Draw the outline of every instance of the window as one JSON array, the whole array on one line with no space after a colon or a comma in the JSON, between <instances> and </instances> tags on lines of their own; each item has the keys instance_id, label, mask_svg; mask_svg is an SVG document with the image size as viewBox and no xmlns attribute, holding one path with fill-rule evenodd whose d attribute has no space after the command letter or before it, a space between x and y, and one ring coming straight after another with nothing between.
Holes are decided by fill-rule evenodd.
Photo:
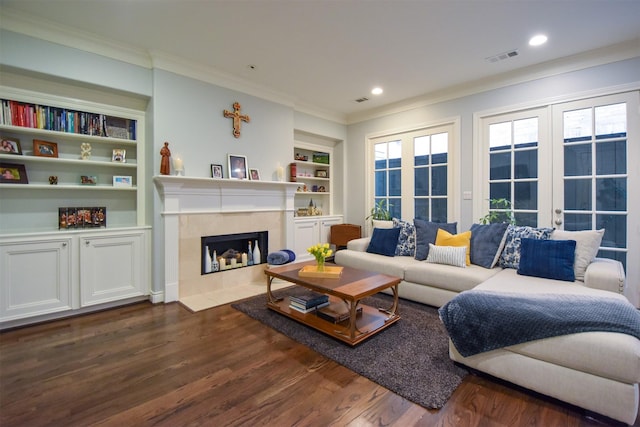
<instances>
[{"instance_id":1,"label":"window","mask_svg":"<svg viewBox=\"0 0 640 427\"><path fill-rule=\"evenodd\" d=\"M489 207L490 211L505 211L495 200L503 199L508 201L516 221L520 225L536 226L538 221L538 133L539 121L538 117L528 117L519 119L508 120L489 124L489 197L492 201Z\"/></svg>"},{"instance_id":2,"label":"window","mask_svg":"<svg viewBox=\"0 0 640 427\"><path fill-rule=\"evenodd\" d=\"M385 199L393 217L410 221L415 217L438 222L447 222L452 216L452 185L450 161L451 160L453 125L447 125L396 134L370 140L370 151L373 161L373 189L369 209L373 204Z\"/></svg>"},{"instance_id":3,"label":"window","mask_svg":"<svg viewBox=\"0 0 640 427\"><path fill-rule=\"evenodd\" d=\"M564 230L606 229L598 256L620 260L626 267L628 206L627 147L627 102L608 104L590 100L585 102L562 104L555 106L556 117L561 118L562 138L558 135L558 143L563 150L557 154L564 158L562 171L557 171L561 175L563 195L563 211Z\"/></svg>"}]
</instances>

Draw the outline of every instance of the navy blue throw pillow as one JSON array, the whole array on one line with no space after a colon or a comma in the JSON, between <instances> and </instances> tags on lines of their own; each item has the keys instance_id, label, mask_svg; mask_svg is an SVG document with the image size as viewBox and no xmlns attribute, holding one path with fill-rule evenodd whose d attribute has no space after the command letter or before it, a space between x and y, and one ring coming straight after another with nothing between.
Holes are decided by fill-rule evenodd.
<instances>
[{"instance_id":1,"label":"navy blue throw pillow","mask_svg":"<svg viewBox=\"0 0 640 427\"><path fill-rule=\"evenodd\" d=\"M521 238L520 261L517 273L523 275L552 279L567 281L575 281L574 265L576 242L575 240L545 240L526 238Z\"/></svg>"},{"instance_id":2,"label":"navy blue throw pillow","mask_svg":"<svg viewBox=\"0 0 640 427\"><path fill-rule=\"evenodd\" d=\"M394 257L397 244L400 231L400 228L390 228L388 229L374 228L372 236L368 247L367 248L367 252L377 254Z\"/></svg>"},{"instance_id":3,"label":"navy blue throw pillow","mask_svg":"<svg viewBox=\"0 0 640 427\"><path fill-rule=\"evenodd\" d=\"M429 252L429 243L435 244L438 229L442 229L454 235L457 234L457 222L451 223L437 223L415 218L414 220L414 224L416 231L416 246L415 259L422 261L426 260Z\"/></svg>"},{"instance_id":4,"label":"navy blue throw pillow","mask_svg":"<svg viewBox=\"0 0 640 427\"><path fill-rule=\"evenodd\" d=\"M505 242L506 232L508 227L508 223L494 223L490 224L473 224L470 230L472 233L471 237L470 260L472 264L480 265L485 268L490 269L496 265L498 261Z\"/></svg>"}]
</instances>

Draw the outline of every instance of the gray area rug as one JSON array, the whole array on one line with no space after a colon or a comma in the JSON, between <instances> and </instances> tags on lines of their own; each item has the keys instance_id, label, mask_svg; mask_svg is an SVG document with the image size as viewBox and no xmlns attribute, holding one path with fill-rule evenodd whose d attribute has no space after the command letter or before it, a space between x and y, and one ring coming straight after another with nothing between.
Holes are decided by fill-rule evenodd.
<instances>
[{"instance_id":1,"label":"gray area rug","mask_svg":"<svg viewBox=\"0 0 640 427\"><path fill-rule=\"evenodd\" d=\"M406 300L400 300L398 312L401 317L400 321L360 344L354 348L313 329L266 308L266 296L265 294L232 304L233 308L242 312L361 375L381 385L399 395L426 408L439 409L444 405L467 374L466 370L455 365L448 357L448 337L435 308ZM392 297L382 294L378 294L363 301L369 305L387 307L391 305ZM295 293L300 288L290 288L279 291L275 291L273 295L286 297Z\"/></svg>"}]
</instances>

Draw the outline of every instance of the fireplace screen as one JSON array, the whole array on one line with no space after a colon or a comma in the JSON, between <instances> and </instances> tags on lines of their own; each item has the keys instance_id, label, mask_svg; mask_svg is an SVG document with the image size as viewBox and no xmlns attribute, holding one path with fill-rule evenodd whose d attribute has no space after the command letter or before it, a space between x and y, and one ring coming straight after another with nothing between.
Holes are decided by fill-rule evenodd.
<instances>
[{"instance_id":1,"label":"fireplace screen","mask_svg":"<svg viewBox=\"0 0 640 427\"><path fill-rule=\"evenodd\" d=\"M201 237L201 252L202 256L201 269L202 275L265 263L268 252L268 231L262 231L258 232L242 233Z\"/></svg>"}]
</instances>

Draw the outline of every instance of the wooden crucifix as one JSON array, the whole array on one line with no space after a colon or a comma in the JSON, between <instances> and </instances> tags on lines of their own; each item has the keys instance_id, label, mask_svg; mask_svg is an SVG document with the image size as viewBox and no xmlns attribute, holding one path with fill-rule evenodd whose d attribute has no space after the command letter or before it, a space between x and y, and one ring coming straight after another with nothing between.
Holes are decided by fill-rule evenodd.
<instances>
[{"instance_id":1,"label":"wooden crucifix","mask_svg":"<svg viewBox=\"0 0 640 427\"><path fill-rule=\"evenodd\" d=\"M241 115L240 112L241 106L238 102L234 102L233 105L234 111L232 112L228 110L224 110L223 113L225 118L233 118L233 134L235 138L239 138L241 133L241 122L243 121L249 123L251 118L247 115Z\"/></svg>"}]
</instances>

